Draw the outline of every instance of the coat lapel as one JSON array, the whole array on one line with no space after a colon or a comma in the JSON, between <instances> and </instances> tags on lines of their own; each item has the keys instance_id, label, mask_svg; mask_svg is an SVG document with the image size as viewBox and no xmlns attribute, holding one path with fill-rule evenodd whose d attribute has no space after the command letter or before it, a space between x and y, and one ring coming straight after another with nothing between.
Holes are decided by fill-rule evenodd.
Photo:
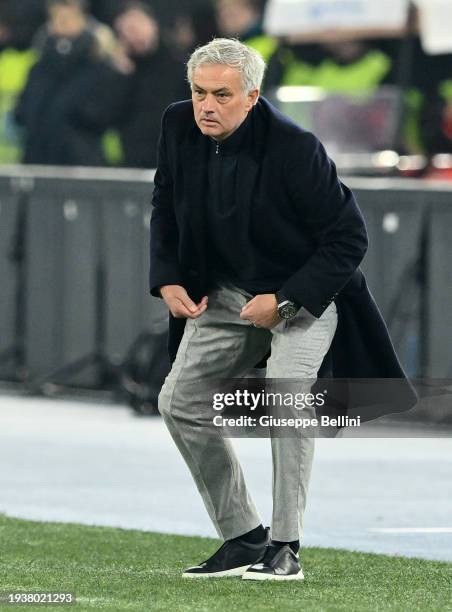
<instances>
[{"instance_id":1,"label":"coat lapel","mask_svg":"<svg viewBox=\"0 0 452 612\"><path fill-rule=\"evenodd\" d=\"M259 170L259 164L253 156L251 151L247 150L239 155L236 179L236 194L239 212L238 214L239 220L239 230L246 238L249 234L250 217L252 213L252 206L254 193L256 188Z\"/></svg>"},{"instance_id":2,"label":"coat lapel","mask_svg":"<svg viewBox=\"0 0 452 612\"><path fill-rule=\"evenodd\" d=\"M242 151L239 155L238 162L236 182L236 195L239 207L239 212L240 230L246 238L249 236L249 228L251 215L253 214L252 207L256 195L263 150L266 131L266 126L261 124L260 118L258 114L257 108L253 108L250 126Z\"/></svg>"},{"instance_id":3,"label":"coat lapel","mask_svg":"<svg viewBox=\"0 0 452 612\"><path fill-rule=\"evenodd\" d=\"M185 202L184 211L185 221L184 225L190 227L190 232L193 238L194 246L197 252L194 255L194 259L199 258L198 262L204 262L205 254L205 234L206 230L205 217L205 208L207 193L207 179L208 139L199 132L199 128L195 126L194 130L190 132L190 137L184 144L182 153L184 173L184 190Z\"/></svg>"}]
</instances>

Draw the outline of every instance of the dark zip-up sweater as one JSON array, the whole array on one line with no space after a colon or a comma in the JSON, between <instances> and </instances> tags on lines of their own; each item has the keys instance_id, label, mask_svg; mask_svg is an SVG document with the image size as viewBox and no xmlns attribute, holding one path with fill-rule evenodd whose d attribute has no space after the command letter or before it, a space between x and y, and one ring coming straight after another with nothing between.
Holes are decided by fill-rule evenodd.
<instances>
[{"instance_id":1,"label":"dark zip-up sweater","mask_svg":"<svg viewBox=\"0 0 452 612\"><path fill-rule=\"evenodd\" d=\"M249 114L236 131L222 142L211 139L208 163L208 195L206 203L207 234L208 244L208 275L211 287L224 282L228 282L253 294L276 292L286 280L288 273L279 266L275 270L275 262L268 256L266 246L256 242L246 232L240 221L240 212L238 204L236 180L238 163L241 155L244 155L252 135L252 123Z\"/></svg>"}]
</instances>

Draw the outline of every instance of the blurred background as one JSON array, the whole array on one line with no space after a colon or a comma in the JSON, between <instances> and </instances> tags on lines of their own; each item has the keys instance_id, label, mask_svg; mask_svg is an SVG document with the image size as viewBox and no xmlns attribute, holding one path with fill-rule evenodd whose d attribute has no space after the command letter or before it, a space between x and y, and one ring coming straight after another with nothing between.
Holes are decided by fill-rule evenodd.
<instances>
[{"instance_id":1,"label":"blurred background","mask_svg":"<svg viewBox=\"0 0 452 612\"><path fill-rule=\"evenodd\" d=\"M370 247L362 267L385 318L404 366L411 377L447 378L452 376L452 285L450 276L452 211L452 41L447 25L452 23L452 0L381 0L377 6L368 0L143 0L0 0L0 376L2 388L35 395L102 393L131 405L138 413L154 413L159 388L169 367L166 355L166 308L147 293L150 203L161 114L168 103L190 97L184 65L193 49L217 36L234 36L260 51L269 65L262 94L302 126L318 134L344 177L355 192L368 224Z\"/></svg>"}]
</instances>

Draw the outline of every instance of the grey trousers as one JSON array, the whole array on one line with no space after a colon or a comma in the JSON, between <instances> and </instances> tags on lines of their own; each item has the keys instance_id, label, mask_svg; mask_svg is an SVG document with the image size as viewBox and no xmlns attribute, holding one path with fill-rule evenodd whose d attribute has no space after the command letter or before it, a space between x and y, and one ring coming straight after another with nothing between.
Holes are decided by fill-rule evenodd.
<instances>
[{"instance_id":1,"label":"grey trousers","mask_svg":"<svg viewBox=\"0 0 452 612\"><path fill-rule=\"evenodd\" d=\"M303 308L292 320L283 321L271 330L255 327L239 317L241 309L253 296L235 287L224 286L210 293L208 309L197 319L188 320L176 359L159 395L159 410L173 438L188 466L219 536L225 540L237 537L258 526L261 520L247 489L241 467L230 440L224 437L212 423L212 394L207 392L202 383L208 379L242 378L263 358L271 345L271 355L267 364L267 378L282 378L315 379L324 357L332 341L337 325L337 311L333 301L318 320ZM271 437L273 470L272 479L273 506L272 521L272 539L280 541L292 541L302 538L303 518L314 451L314 438L305 436L301 427L296 437Z\"/></svg>"}]
</instances>

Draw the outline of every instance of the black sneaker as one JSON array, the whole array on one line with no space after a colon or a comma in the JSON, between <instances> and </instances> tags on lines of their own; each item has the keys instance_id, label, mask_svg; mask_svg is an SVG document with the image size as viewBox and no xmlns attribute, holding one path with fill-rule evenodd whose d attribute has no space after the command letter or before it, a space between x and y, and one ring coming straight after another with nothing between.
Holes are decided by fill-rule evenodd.
<instances>
[{"instance_id":1,"label":"black sneaker","mask_svg":"<svg viewBox=\"0 0 452 612\"><path fill-rule=\"evenodd\" d=\"M242 575L242 579L259 580L301 580L305 578L299 561L299 555L293 552L289 545L279 546L269 545L262 558L254 564Z\"/></svg>"},{"instance_id":2,"label":"black sneaker","mask_svg":"<svg viewBox=\"0 0 452 612\"><path fill-rule=\"evenodd\" d=\"M208 559L197 566L188 568L182 575L182 577L190 578L211 577L223 577L242 576L249 566L261 558L264 553L266 548L270 541L270 530L267 526L265 538L261 543L253 544L236 539L227 541Z\"/></svg>"}]
</instances>

